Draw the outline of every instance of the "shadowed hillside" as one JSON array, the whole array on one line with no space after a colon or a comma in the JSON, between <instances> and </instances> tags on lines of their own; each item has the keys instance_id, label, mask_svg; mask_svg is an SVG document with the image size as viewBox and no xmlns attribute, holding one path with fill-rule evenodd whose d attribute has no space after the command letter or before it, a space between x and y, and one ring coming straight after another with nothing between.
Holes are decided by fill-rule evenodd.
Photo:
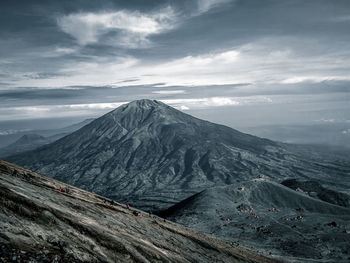
<instances>
[{"instance_id":1,"label":"shadowed hillside","mask_svg":"<svg viewBox=\"0 0 350 263\"><path fill-rule=\"evenodd\" d=\"M315 198L300 190L295 191L283 185L261 178L248 181L242 181L238 184L208 189L189 198L164 211L160 212L159 215L198 231L214 236L227 242L238 244L263 253L282 256L287 260L293 262L347 262L350 258L350 208L333 204L334 199L330 198L328 202L320 200L315 195ZM346 195L332 191L332 196L337 195L346 196Z\"/></svg>"}]
</instances>

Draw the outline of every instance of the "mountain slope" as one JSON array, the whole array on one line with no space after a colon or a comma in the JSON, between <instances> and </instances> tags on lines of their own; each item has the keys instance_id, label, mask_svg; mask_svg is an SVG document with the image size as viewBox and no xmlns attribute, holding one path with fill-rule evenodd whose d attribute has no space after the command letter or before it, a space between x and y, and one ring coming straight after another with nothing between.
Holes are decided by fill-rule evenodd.
<instances>
[{"instance_id":1,"label":"mountain slope","mask_svg":"<svg viewBox=\"0 0 350 263\"><path fill-rule=\"evenodd\" d=\"M0 262L135 262L277 262L244 250L234 247L184 228L178 225L133 209L128 209L121 205L96 195L65 184L55 180L0 160L0 220ZM60 186L64 189L70 188L69 193L57 190ZM13 174L15 168L17 172Z\"/></svg>"},{"instance_id":2,"label":"mountain slope","mask_svg":"<svg viewBox=\"0 0 350 263\"><path fill-rule=\"evenodd\" d=\"M168 219L184 225L198 231L235 244L268 254L278 255L291 262L348 262L350 255L350 209L315 199L300 191L294 191L284 186L265 179L256 179L247 181L243 181L238 184L207 189L187 199L164 211L160 215Z\"/></svg>"},{"instance_id":3,"label":"mountain slope","mask_svg":"<svg viewBox=\"0 0 350 263\"><path fill-rule=\"evenodd\" d=\"M73 133L55 142L34 151L7 158L9 160L47 175L80 187L120 201L131 201L138 207L155 210L168 207L208 187L231 184L237 181L256 177L260 174L279 180L297 175L302 178L311 178L317 176L321 180L332 182L334 177L346 173L342 167L336 170L325 165L313 164L293 154L277 143L242 133L228 127L197 119L157 101L139 100L122 106L110 112Z\"/></svg>"}]
</instances>

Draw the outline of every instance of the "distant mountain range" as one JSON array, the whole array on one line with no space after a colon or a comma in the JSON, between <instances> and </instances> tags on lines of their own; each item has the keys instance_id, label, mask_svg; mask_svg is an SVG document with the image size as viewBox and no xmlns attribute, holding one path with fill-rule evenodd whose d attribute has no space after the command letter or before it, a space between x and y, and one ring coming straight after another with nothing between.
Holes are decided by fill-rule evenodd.
<instances>
[{"instance_id":1,"label":"distant mountain range","mask_svg":"<svg viewBox=\"0 0 350 263\"><path fill-rule=\"evenodd\" d=\"M39 130L15 132L7 135L0 135L0 144L5 146L0 148L0 157L4 158L4 157L25 152L26 151L33 150L39 147L57 140L77 130L91 122L94 119L87 119L83 121L66 127L58 129Z\"/></svg>"},{"instance_id":2,"label":"distant mountain range","mask_svg":"<svg viewBox=\"0 0 350 263\"><path fill-rule=\"evenodd\" d=\"M231 128L195 118L158 101L146 100L138 100L122 106L93 121L77 131L57 141L30 152L7 158L9 160L47 175L77 186L123 202L131 202L138 207L148 210L165 209L184 199L209 187L228 185L244 180L256 178L261 175L280 181L290 177L311 178L318 178L322 183L331 184L335 176L341 176L347 172L341 168L335 170L333 166L316 163L290 149L285 145L239 132Z\"/></svg>"},{"instance_id":3,"label":"distant mountain range","mask_svg":"<svg viewBox=\"0 0 350 263\"><path fill-rule=\"evenodd\" d=\"M20 153L27 151L32 150L41 146L49 143L52 142L52 141L45 137L37 134L26 134L19 138L18 140L11 144L3 148L0 148L0 157L4 157Z\"/></svg>"}]
</instances>

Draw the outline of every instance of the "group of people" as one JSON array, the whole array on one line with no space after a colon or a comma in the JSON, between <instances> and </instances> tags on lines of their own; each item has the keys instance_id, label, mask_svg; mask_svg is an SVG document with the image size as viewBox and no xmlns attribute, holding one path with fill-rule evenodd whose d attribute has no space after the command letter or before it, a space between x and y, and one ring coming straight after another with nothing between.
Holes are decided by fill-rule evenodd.
<instances>
[{"instance_id":1,"label":"group of people","mask_svg":"<svg viewBox=\"0 0 350 263\"><path fill-rule=\"evenodd\" d=\"M58 190L60 191L58 192L61 192L69 194L70 192L70 188L68 186L64 188L63 189L60 185Z\"/></svg>"}]
</instances>

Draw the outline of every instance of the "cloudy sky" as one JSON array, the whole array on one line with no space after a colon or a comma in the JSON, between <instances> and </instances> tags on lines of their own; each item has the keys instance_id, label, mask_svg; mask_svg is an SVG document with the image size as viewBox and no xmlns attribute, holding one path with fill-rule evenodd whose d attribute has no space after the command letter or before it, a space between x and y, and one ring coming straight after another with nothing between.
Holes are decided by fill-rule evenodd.
<instances>
[{"instance_id":1,"label":"cloudy sky","mask_svg":"<svg viewBox=\"0 0 350 263\"><path fill-rule=\"evenodd\" d=\"M190 114L238 128L252 126L280 124L302 124L324 122L350 122L350 1L346 0L137 0L114 1L54 0L38 1L30 0L1 0L0 8L0 125L14 121L28 124L30 119L55 120L67 120L62 125L74 120L98 116L111 110L123 103L142 98L158 99Z\"/></svg>"}]
</instances>

